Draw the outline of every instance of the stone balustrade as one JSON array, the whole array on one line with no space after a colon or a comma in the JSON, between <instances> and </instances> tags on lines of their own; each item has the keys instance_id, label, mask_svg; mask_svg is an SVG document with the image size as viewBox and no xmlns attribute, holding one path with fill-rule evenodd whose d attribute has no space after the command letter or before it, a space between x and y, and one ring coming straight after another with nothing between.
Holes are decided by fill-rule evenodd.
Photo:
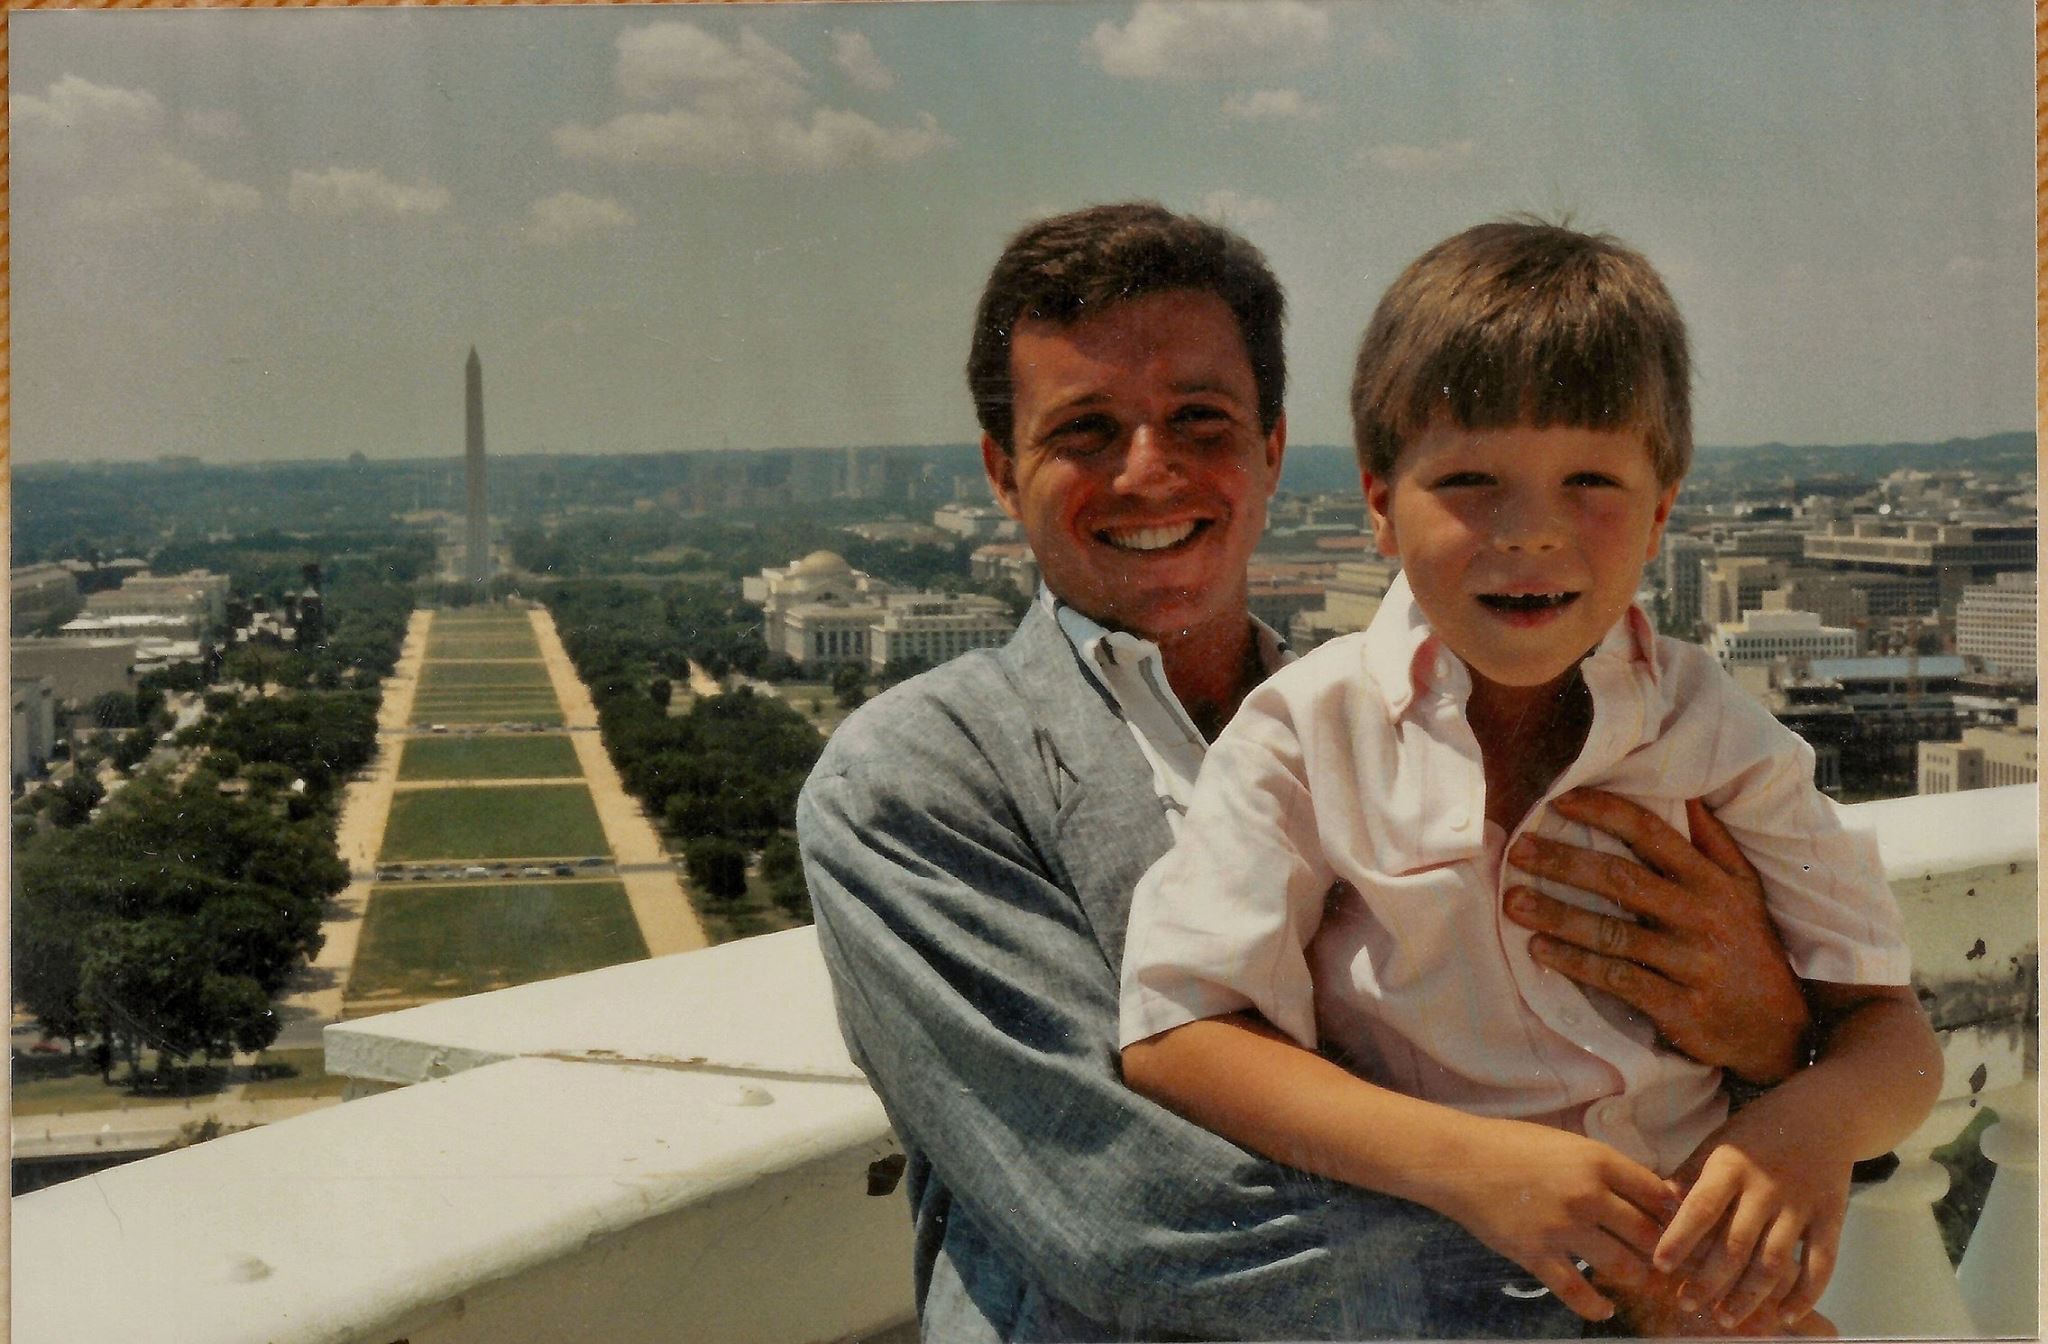
<instances>
[{"instance_id":1,"label":"stone balustrade","mask_svg":"<svg viewBox=\"0 0 2048 1344\"><path fill-rule=\"evenodd\" d=\"M87 1340L292 1344L465 1344L469 1341L798 1341L910 1337L909 1240L898 1153L881 1109L841 1046L814 937L804 929L342 1024L327 1031L328 1070L354 1079L352 1102L26 1195L13 1201L13 1326L18 1344ZM1856 819L1877 829L1946 1052L1942 1108L1900 1152L1898 1173L1854 1197L1841 1266L1823 1306L1849 1335L2036 1335L2036 790L2020 787L1859 805ZM1929 1208L1948 1178L1927 1156L1988 1106L1999 1116L1982 1143L2000 1171L1960 1272L1950 1271Z\"/></svg>"}]
</instances>

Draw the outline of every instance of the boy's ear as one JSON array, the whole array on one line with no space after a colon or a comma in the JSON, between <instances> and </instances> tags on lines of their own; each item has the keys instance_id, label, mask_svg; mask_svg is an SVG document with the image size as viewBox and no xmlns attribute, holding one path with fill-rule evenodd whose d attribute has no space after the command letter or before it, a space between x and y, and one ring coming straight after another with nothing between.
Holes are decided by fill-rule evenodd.
<instances>
[{"instance_id":1,"label":"boy's ear","mask_svg":"<svg viewBox=\"0 0 2048 1344\"><path fill-rule=\"evenodd\" d=\"M1654 559L1661 545L1661 539L1682 483L1674 482L1660 493L1654 515L1653 526L1649 539L1646 560Z\"/></svg>"},{"instance_id":2,"label":"boy's ear","mask_svg":"<svg viewBox=\"0 0 2048 1344\"><path fill-rule=\"evenodd\" d=\"M995 500L1009 517L1020 522L1014 454L1004 449L991 435L984 433L979 442L985 471Z\"/></svg>"},{"instance_id":3,"label":"boy's ear","mask_svg":"<svg viewBox=\"0 0 2048 1344\"><path fill-rule=\"evenodd\" d=\"M1392 485L1387 479L1362 470L1361 482L1367 505L1371 527L1379 554L1391 557L1398 554L1397 540L1390 510Z\"/></svg>"}]
</instances>

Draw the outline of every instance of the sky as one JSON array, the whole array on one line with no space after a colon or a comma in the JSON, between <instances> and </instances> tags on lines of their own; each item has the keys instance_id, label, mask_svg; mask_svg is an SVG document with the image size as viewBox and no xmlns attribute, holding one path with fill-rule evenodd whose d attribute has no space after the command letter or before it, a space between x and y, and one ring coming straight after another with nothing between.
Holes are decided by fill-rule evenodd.
<instances>
[{"instance_id":1,"label":"sky","mask_svg":"<svg viewBox=\"0 0 2048 1344\"><path fill-rule=\"evenodd\" d=\"M977 434L962 375L973 302L1005 238L1032 217L1093 202L1147 197L1232 224L1266 251L1290 296L1290 439L1346 443L1349 364L1373 303L1400 266L1441 236L1514 210L1618 233L1662 268L1693 330L1697 437L1704 445L1935 440L2028 428L2034 420L2032 8L2022 0L1607 0L1137 2L10 13L8 18L14 461L403 459L460 453L466 352L480 350L494 455L968 442Z\"/></svg>"}]
</instances>

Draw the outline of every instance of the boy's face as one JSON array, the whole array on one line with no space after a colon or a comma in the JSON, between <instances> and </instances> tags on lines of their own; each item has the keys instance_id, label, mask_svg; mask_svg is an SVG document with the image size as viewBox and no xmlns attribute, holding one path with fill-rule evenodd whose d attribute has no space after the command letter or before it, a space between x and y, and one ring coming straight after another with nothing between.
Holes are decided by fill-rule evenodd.
<instances>
[{"instance_id":1,"label":"boy's face","mask_svg":"<svg viewBox=\"0 0 2048 1344\"><path fill-rule=\"evenodd\" d=\"M1379 551L1399 558L1416 599L1435 631L1478 677L1505 687L1540 687L1559 680L1600 641L1631 604L1647 560L1654 554L1679 486L1659 483L1641 432L1517 426L1474 431L1437 423L1406 445L1391 476L1363 478Z\"/></svg>"}]
</instances>

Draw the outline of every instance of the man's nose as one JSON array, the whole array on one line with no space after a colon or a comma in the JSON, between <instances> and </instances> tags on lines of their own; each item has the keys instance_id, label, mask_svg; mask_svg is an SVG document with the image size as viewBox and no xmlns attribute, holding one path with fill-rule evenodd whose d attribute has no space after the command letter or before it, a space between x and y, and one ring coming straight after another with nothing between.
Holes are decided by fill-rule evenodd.
<instances>
[{"instance_id":1,"label":"man's nose","mask_svg":"<svg viewBox=\"0 0 2048 1344\"><path fill-rule=\"evenodd\" d=\"M1162 433L1152 424L1140 424L1133 430L1125 444L1116 480L1116 488L1126 494L1142 494L1170 490L1177 487L1180 472L1170 436Z\"/></svg>"}]
</instances>

